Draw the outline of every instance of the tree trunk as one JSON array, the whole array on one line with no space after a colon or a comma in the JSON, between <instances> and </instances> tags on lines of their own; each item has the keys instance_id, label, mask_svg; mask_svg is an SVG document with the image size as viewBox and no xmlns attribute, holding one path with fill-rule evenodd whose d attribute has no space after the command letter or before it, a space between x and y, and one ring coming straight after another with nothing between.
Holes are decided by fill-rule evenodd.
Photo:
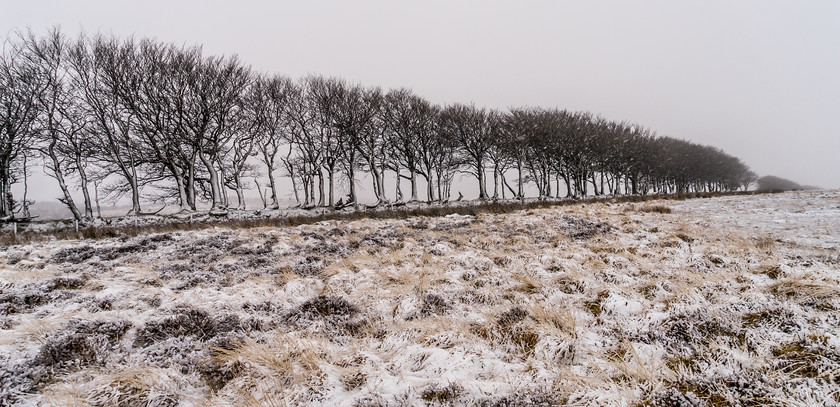
<instances>
[{"instance_id":1,"label":"tree trunk","mask_svg":"<svg viewBox=\"0 0 840 407\"><path fill-rule=\"evenodd\" d=\"M219 176L211 160L206 157L203 152L199 151L198 156L206 168L209 174L212 199L210 213L223 213L225 208L222 203L221 197L221 193L219 185Z\"/></svg>"},{"instance_id":2,"label":"tree trunk","mask_svg":"<svg viewBox=\"0 0 840 407\"><path fill-rule=\"evenodd\" d=\"M442 182L442 171L437 171L439 172L436 172L437 179L437 183L438 201L442 202L445 198L443 194Z\"/></svg>"},{"instance_id":3,"label":"tree trunk","mask_svg":"<svg viewBox=\"0 0 840 407\"><path fill-rule=\"evenodd\" d=\"M355 163L351 160L348 170L349 182L350 192L349 190L350 198L349 198L353 203L354 209L358 209L359 206L358 201L356 194L355 173Z\"/></svg>"},{"instance_id":4,"label":"tree trunk","mask_svg":"<svg viewBox=\"0 0 840 407\"><path fill-rule=\"evenodd\" d=\"M132 210L133 214L138 215L141 213L140 196L139 191L139 187L136 172L136 170L132 162L131 170L132 174L129 178L129 183L131 188L132 200Z\"/></svg>"},{"instance_id":5,"label":"tree trunk","mask_svg":"<svg viewBox=\"0 0 840 407\"><path fill-rule=\"evenodd\" d=\"M335 174L333 169L329 169L328 171L329 191L329 207L333 207L335 202L334 197L334 186L335 188L334 182Z\"/></svg>"},{"instance_id":6,"label":"tree trunk","mask_svg":"<svg viewBox=\"0 0 840 407\"><path fill-rule=\"evenodd\" d=\"M11 215L10 212L11 212L8 208L11 202L11 192L7 182L6 183L5 177L0 177L0 218L5 218Z\"/></svg>"},{"instance_id":7,"label":"tree trunk","mask_svg":"<svg viewBox=\"0 0 840 407\"><path fill-rule=\"evenodd\" d=\"M290 170L290 177L292 184L292 188L296 203L299 205L301 203L297 184L297 178L296 174L294 170ZM276 187L273 186L272 190L273 200L273 206L272 204L273 209L279 208L279 204L276 197ZM307 186L303 185L305 191Z\"/></svg>"},{"instance_id":8,"label":"tree trunk","mask_svg":"<svg viewBox=\"0 0 840 407\"><path fill-rule=\"evenodd\" d=\"M187 198L187 203L193 211L197 210L196 204L195 185L195 167L194 156L189 164L188 171L188 181L186 186Z\"/></svg>"},{"instance_id":9,"label":"tree trunk","mask_svg":"<svg viewBox=\"0 0 840 407\"><path fill-rule=\"evenodd\" d=\"M381 197L383 192L380 188L379 183L379 174L374 164L369 162L368 165L370 166L371 170L372 182L373 190L376 200L376 204L382 201Z\"/></svg>"},{"instance_id":10,"label":"tree trunk","mask_svg":"<svg viewBox=\"0 0 840 407\"><path fill-rule=\"evenodd\" d=\"M569 198L573 196L572 185L569 178L568 174L563 174L564 183L566 184L566 197Z\"/></svg>"},{"instance_id":11,"label":"tree trunk","mask_svg":"<svg viewBox=\"0 0 840 407\"><path fill-rule=\"evenodd\" d=\"M488 198L486 190L485 177L482 164L479 160L477 167L477 172L479 187L479 200L485 200Z\"/></svg>"},{"instance_id":12,"label":"tree trunk","mask_svg":"<svg viewBox=\"0 0 840 407\"><path fill-rule=\"evenodd\" d=\"M246 208L244 193L244 190L241 183L241 178L238 172L234 174L234 180L236 187L237 200L238 200L237 210L245 210Z\"/></svg>"},{"instance_id":13,"label":"tree trunk","mask_svg":"<svg viewBox=\"0 0 840 407\"><path fill-rule=\"evenodd\" d=\"M544 174L544 178L543 183L545 188L544 197L549 198L552 196L551 189L551 176L550 171L545 171Z\"/></svg>"},{"instance_id":14,"label":"tree trunk","mask_svg":"<svg viewBox=\"0 0 840 407\"><path fill-rule=\"evenodd\" d=\"M276 183L273 171L273 159L268 166L268 172L269 184L271 192L271 204L270 209L274 210L279 209L279 205L277 195ZM297 200L297 190L295 187L295 194Z\"/></svg>"},{"instance_id":15,"label":"tree trunk","mask_svg":"<svg viewBox=\"0 0 840 407\"><path fill-rule=\"evenodd\" d=\"M412 167L411 166L410 171L411 194L410 202L414 202L418 201L417 185L416 174L416 170Z\"/></svg>"},{"instance_id":16,"label":"tree trunk","mask_svg":"<svg viewBox=\"0 0 840 407\"><path fill-rule=\"evenodd\" d=\"M601 195L604 195L605 183L605 176L603 172L602 171L600 175L601 189Z\"/></svg>"},{"instance_id":17,"label":"tree trunk","mask_svg":"<svg viewBox=\"0 0 840 407\"><path fill-rule=\"evenodd\" d=\"M503 178L501 178L503 186L507 188L514 197L515 198L517 198L517 193L513 189L507 182L504 176L501 177ZM504 198L504 189L502 190L503 194L503 200Z\"/></svg>"},{"instance_id":18,"label":"tree trunk","mask_svg":"<svg viewBox=\"0 0 840 407\"><path fill-rule=\"evenodd\" d=\"M304 199L305 198L304 206L307 207L314 203L314 179L311 175L304 175L302 176L303 180Z\"/></svg>"},{"instance_id":19,"label":"tree trunk","mask_svg":"<svg viewBox=\"0 0 840 407\"><path fill-rule=\"evenodd\" d=\"M494 189L493 200L498 200L499 196L499 173L498 162L494 163L493 173L494 181Z\"/></svg>"},{"instance_id":20,"label":"tree trunk","mask_svg":"<svg viewBox=\"0 0 840 407\"><path fill-rule=\"evenodd\" d=\"M94 216L93 213L93 207L92 202L88 188L88 181L86 173L83 165L81 161L81 157L77 156L75 158L76 164L80 178L80 183L81 189L83 193L83 197L85 208L85 219L92 220Z\"/></svg>"},{"instance_id":21,"label":"tree trunk","mask_svg":"<svg viewBox=\"0 0 840 407\"><path fill-rule=\"evenodd\" d=\"M9 163L4 159L0 164L0 217L4 218L7 217L13 217L12 208L13 196L11 190L11 181Z\"/></svg>"},{"instance_id":22,"label":"tree trunk","mask_svg":"<svg viewBox=\"0 0 840 407\"><path fill-rule=\"evenodd\" d=\"M190 210L194 210L194 199L192 204L189 203L188 199L187 191L185 187L183 178L181 173L177 170L177 166L171 163L168 165L173 173L179 193L180 209L182 212ZM192 178L192 172L189 177Z\"/></svg>"},{"instance_id":23,"label":"tree trunk","mask_svg":"<svg viewBox=\"0 0 840 407\"><path fill-rule=\"evenodd\" d=\"M225 168L221 161L217 159L211 160L211 163L215 162L219 164L218 172L219 176L218 180L220 197L221 198L220 202L223 208L227 208L230 206L226 187L225 186L226 175ZM233 170L236 172L236 169Z\"/></svg>"},{"instance_id":24,"label":"tree trunk","mask_svg":"<svg viewBox=\"0 0 840 407\"><path fill-rule=\"evenodd\" d=\"M319 191L319 197L318 206L325 206L325 191L324 176L322 170L319 168L317 168L317 172ZM313 192L312 190L313 199L314 201L314 182L313 184Z\"/></svg>"},{"instance_id":25,"label":"tree trunk","mask_svg":"<svg viewBox=\"0 0 840 407\"><path fill-rule=\"evenodd\" d=\"M400 203L403 199L403 195L401 189L401 180L399 170L399 166L396 166L395 171L396 176L395 179L395 195L396 193L395 201Z\"/></svg>"},{"instance_id":26,"label":"tree trunk","mask_svg":"<svg viewBox=\"0 0 840 407\"><path fill-rule=\"evenodd\" d=\"M60 166L60 162L53 149L55 147L51 145L49 148L49 155L52 161L53 167L52 166L53 173L63 194L63 203L65 203L73 215L74 219L81 222L83 218L73 200L66 183Z\"/></svg>"},{"instance_id":27,"label":"tree trunk","mask_svg":"<svg viewBox=\"0 0 840 407\"><path fill-rule=\"evenodd\" d=\"M261 200L263 204L263 209L264 209L268 208L267 201L260 185L257 178L255 177L254 176L254 181L257 188L257 191Z\"/></svg>"},{"instance_id":28,"label":"tree trunk","mask_svg":"<svg viewBox=\"0 0 840 407\"><path fill-rule=\"evenodd\" d=\"M374 184L374 190L377 200L376 204L387 201L383 178L384 176L383 172L374 164L376 163L371 163L371 172L374 178L373 180Z\"/></svg>"},{"instance_id":29,"label":"tree trunk","mask_svg":"<svg viewBox=\"0 0 840 407\"><path fill-rule=\"evenodd\" d=\"M97 216L100 220L102 218L100 201L98 192L99 188L98 182L94 182L95 201L96 207Z\"/></svg>"},{"instance_id":30,"label":"tree trunk","mask_svg":"<svg viewBox=\"0 0 840 407\"><path fill-rule=\"evenodd\" d=\"M378 176L379 182L379 189L381 192L381 199L386 202L390 201L388 200L385 185L385 168L384 164L379 170Z\"/></svg>"},{"instance_id":31,"label":"tree trunk","mask_svg":"<svg viewBox=\"0 0 840 407\"><path fill-rule=\"evenodd\" d=\"M431 170L427 170L426 172L427 176L426 178L427 182L427 194L428 202L430 203L434 202L435 198L434 193L434 187L433 178Z\"/></svg>"}]
</instances>

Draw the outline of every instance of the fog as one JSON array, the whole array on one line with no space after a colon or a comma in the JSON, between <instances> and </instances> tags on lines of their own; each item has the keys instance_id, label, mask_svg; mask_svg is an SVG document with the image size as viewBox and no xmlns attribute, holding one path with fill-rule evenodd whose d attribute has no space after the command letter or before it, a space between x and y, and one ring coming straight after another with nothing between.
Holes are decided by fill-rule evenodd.
<instances>
[{"instance_id":1,"label":"fog","mask_svg":"<svg viewBox=\"0 0 840 407\"><path fill-rule=\"evenodd\" d=\"M492 108L532 105L590 111L614 120L630 120L656 129L658 133L716 146L740 158L760 175L774 175L825 188L839 188L840 134L840 2L705 1L689 2L656 1L506 2L485 1L363 2L312 1L291 3L243 1L233 2L205 1L68 1L5 2L0 17L0 34L30 27L38 34L57 24L71 37L80 31L112 33L118 36L152 37L179 44L203 44L206 53L236 55L260 72L280 72L295 78L310 73L342 76L351 81L386 87L408 87L435 103L470 102ZM29 190L31 199L46 200L59 195L51 180L40 175Z\"/></svg>"}]
</instances>

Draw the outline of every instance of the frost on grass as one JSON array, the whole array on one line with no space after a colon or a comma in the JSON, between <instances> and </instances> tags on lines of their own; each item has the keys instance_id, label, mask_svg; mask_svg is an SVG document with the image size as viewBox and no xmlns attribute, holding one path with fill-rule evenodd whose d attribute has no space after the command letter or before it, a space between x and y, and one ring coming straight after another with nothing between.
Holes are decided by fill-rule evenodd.
<instances>
[{"instance_id":1,"label":"frost on grass","mask_svg":"<svg viewBox=\"0 0 840 407\"><path fill-rule=\"evenodd\" d=\"M14 362L9 361L0 370L0 377L3 383L3 388L0 392L0 405L12 404L18 399L19 395L33 392L42 386L48 385L64 374L93 366L103 366L108 361L118 357L120 351L115 345L131 325L126 321L76 320L51 335L34 354L20 361Z\"/></svg>"},{"instance_id":2,"label":"frost on grass","mask_svg":"<svg viewBox=\"0 0 840 407\"><path fill-rule=\"evenodd\" d=\"M596 204L528 210L515 213L382 220L330 221L290 228L219 229L80 242L53 242L0 248L0 405L95 405L155 406L304 405L385 406L424 405L536 406L606 406L840 405L840 193L801 192L638 204Z\"/></svg>"},{"instance_id":3,"label":"frost on grass","mask_svg":"<svg viewBox=\"0 0 840 407\"><path fill-rule=\"evenodd\" d=\"M81 278L60 276L42 282L38 282L27 284L19 288L11 288L0 290L0 315L7 315L28 312L42 305L72 297L74 291L84 286L85 280Z\"/></svg>"}]
</instances>

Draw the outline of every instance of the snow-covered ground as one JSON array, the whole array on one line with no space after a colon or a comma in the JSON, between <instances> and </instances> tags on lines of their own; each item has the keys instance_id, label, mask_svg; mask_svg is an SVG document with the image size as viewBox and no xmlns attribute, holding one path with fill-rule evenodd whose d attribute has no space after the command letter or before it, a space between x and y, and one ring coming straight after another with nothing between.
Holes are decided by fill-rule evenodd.
<instances>
[{"instance_id":1,"label":"snow-covered ground","mask_svg":"<svg viewBox=\"0 0 840 407\"><path fill-rule=\"evenodd\" d=\"M651 406L746 405L840 406L840 192L796 192L792 193L626 204L597 203L487 215L327 222L290 228L220 229L96 241L64 241L0 248L0 404L165 406L314 405L375 406L438 404L496 406L528 405Z\"/></svg>"}]
</instances>

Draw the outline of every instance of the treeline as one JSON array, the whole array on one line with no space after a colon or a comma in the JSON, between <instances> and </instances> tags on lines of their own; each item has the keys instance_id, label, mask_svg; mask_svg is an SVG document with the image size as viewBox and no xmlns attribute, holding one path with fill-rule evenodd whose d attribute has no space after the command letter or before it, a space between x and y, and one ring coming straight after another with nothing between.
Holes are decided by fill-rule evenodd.
<instances>
[{"instance_id":1,"label":"treeline","mask_svg":"<svg viewBox=\"0 0 840 407\"><path fill-rule=\"evenodd\" d=\"M375 199L371 205L412 201L446 202L451 199L453 180L458 173L471 173L477 181L480 199L525 198L527 184L535 187L538 197L721 191L747 187L757 177L738 159L716 148L656 135L651 129L632 123L611 121L587 112L540 108L514 108L504 112L461 104L438 106L406 89L383 90L330 77L308 76L294 81L282 75L259 74L235 57L208 56L198 47L177 46L150 39L121 39L99 35L69 39L55 29L42 36L20 31L5 41L0 68L0 218L28 217L28 169L38 166L58 183L61 199L77 220L92 219L100 196L113 200L130 196L134 214L141 213L141 202L175 202L182 211L194 211L202 202L210 205L212 213L223 214L229 208L245 209L245 190L256 188L267 208L279 208L277 172L290 178L295 199L301 207L359 205L356 188L360 178L369 179ZM15 199L10 186L24 183L23 197ZM350 194L338 197L337 183L346 182ZM83 202L74 201L75 190L80 190ZM392 179L393 190L386 190L386 179ZM411 188L403 193L403 180Z\"/></svg>"},{"instance_id":2,"label":"treeline","mask_svg":"<svg viewBox=\"0 0 840 407\"><path fill-rule=\"evenodd\" d=\"M757 179L755 182L758 190L763 191L784 191L807 190L815 190L820 188L814 186L802 185L791 180L775 176L768 175Z\"/></svg>"}]
</instances>

